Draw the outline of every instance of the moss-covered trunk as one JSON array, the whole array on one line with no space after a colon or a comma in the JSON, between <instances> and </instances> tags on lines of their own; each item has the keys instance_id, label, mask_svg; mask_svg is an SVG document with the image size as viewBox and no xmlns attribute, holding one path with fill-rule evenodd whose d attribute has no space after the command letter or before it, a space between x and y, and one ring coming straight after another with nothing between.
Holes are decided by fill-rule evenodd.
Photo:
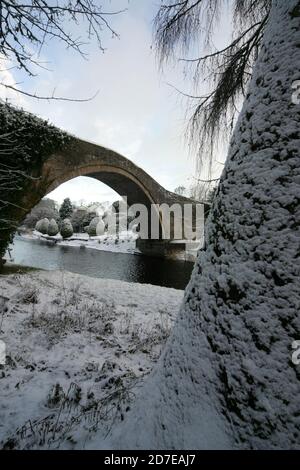
<instances>
[{"instance_id":1,"label":"moss-covered trunk","mask_svg":"<svg viewBox=\"0 0 300 470\"><path fill-rule=\"evenodd\" d=\"M64 146L70 139L65 133L32 115L0 101L0 259L1 259L16 229L27 213L39 200L44 194L39 194L38 187L44 161L48 155Z\"/></svg>"}]
</instances>

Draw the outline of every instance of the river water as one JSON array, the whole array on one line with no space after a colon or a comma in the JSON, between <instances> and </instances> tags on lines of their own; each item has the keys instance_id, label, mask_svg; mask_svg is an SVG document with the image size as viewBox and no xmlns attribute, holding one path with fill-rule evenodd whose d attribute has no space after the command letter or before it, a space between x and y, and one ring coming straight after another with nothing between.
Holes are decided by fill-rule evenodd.
<instances>
[{"instance_id":1,"label":"river water","mask_svg":"<svg viewBox=\"0 0 300 470\"><path fill-rule=\"evenodd\" d=\"M146 256L103 251L87 248L82 250L78 247L53 245L45 241L24 239L16 236L12 248L11 255L15 264L49 270L57 270L62 269L73 272L99 278L115 279L129 282L142 283L157 285L179 289L184 289L189 281L193 267L193 263L189 262L169 260Z\"/></svg>"}]
</instances>

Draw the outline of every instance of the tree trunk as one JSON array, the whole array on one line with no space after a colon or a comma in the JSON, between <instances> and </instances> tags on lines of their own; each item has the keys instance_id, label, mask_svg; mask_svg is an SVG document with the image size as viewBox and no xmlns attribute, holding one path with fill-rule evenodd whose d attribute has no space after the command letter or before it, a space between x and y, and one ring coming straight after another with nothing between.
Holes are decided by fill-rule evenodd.
<instances>
[{"instance_id":1,"label":"tree trunk","mask_svg":"<svg viewBox=\"0 0 300 470\"><path fill-rule=\"evenodd\" d=\"M206 250L199 254L174 330L157 367L141 390L140 396L118 433L114 434L111 441L115 447L150 448L226 448L238 446L244 448L300 448L300 380L300 367L292 363L292 342L300 338L299 308L300 304L299 257L300 136L299 131L300 106L292 101L292 83L300 78L300 3L296 0L274 0L261 51L256 64L248 93L231 142L228 158L207 224L206 239Z\"/></svg>"}]
</instances>

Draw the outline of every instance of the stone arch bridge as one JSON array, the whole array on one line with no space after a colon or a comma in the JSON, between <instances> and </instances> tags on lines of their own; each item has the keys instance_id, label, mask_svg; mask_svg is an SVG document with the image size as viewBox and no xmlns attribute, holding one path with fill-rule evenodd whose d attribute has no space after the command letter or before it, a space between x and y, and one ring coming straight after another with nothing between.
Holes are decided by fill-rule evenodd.
<instances>
[{"instance_id":1,"label":"stone arch bridge","mask_svg":"<svg viewBox=\"0 0 300 470\"><path fill-rule=\"evenodd\" d=\"M164 204L171 206L175 204L183 205L189 203L195 206L196 202L166 190L149 175L139 167L129 160L116 152L102 146L75 138L61 150L47 157L44 162L39 177L32 183L30 191L25 194L21 205L25 210L19 218L23 219L26 214L45 196L66 181L79 176L86 176L94 178L106 184L122 196L127 196L128 205L143 204L150 208L151 204L159 205ZM164 255L169 251L175 249L175 245L171 243L174 239L171 228L171 233L169 239L161 239L156 241L146 240L138 240L139 248L143 251ZM160 232L164 232L163 223ZM175 222L171 220L171 224Z\"/></svg>"}]
</instances>

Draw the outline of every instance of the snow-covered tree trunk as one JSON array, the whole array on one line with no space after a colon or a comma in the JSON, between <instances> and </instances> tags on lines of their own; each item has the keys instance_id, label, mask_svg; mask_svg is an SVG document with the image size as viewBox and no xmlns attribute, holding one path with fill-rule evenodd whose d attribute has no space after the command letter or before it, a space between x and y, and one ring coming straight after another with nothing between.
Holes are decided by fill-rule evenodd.
<instances>
[{"instance_id":1,"label":"snow-covered tree trunk","mask_svg":"<svg viewBox=\"0 0 300 470\"><path fill-rule=\"evenodd\" d=\"M261 51L256 64L247 96L231 142L228 158L207 224L206 250L199 255L172 336L169 340L157 368L142 388L141 395L118 433L111 437L115 447L169 448L226 448L236 446L251 448L300 448L300 367L292 364L292 342L300 338L300 271L299 262L300 136L299 127L300 105L292 102L293 82L300 79L300 5L298 0L274 0Z\"/></svg>"}]
</instances>

